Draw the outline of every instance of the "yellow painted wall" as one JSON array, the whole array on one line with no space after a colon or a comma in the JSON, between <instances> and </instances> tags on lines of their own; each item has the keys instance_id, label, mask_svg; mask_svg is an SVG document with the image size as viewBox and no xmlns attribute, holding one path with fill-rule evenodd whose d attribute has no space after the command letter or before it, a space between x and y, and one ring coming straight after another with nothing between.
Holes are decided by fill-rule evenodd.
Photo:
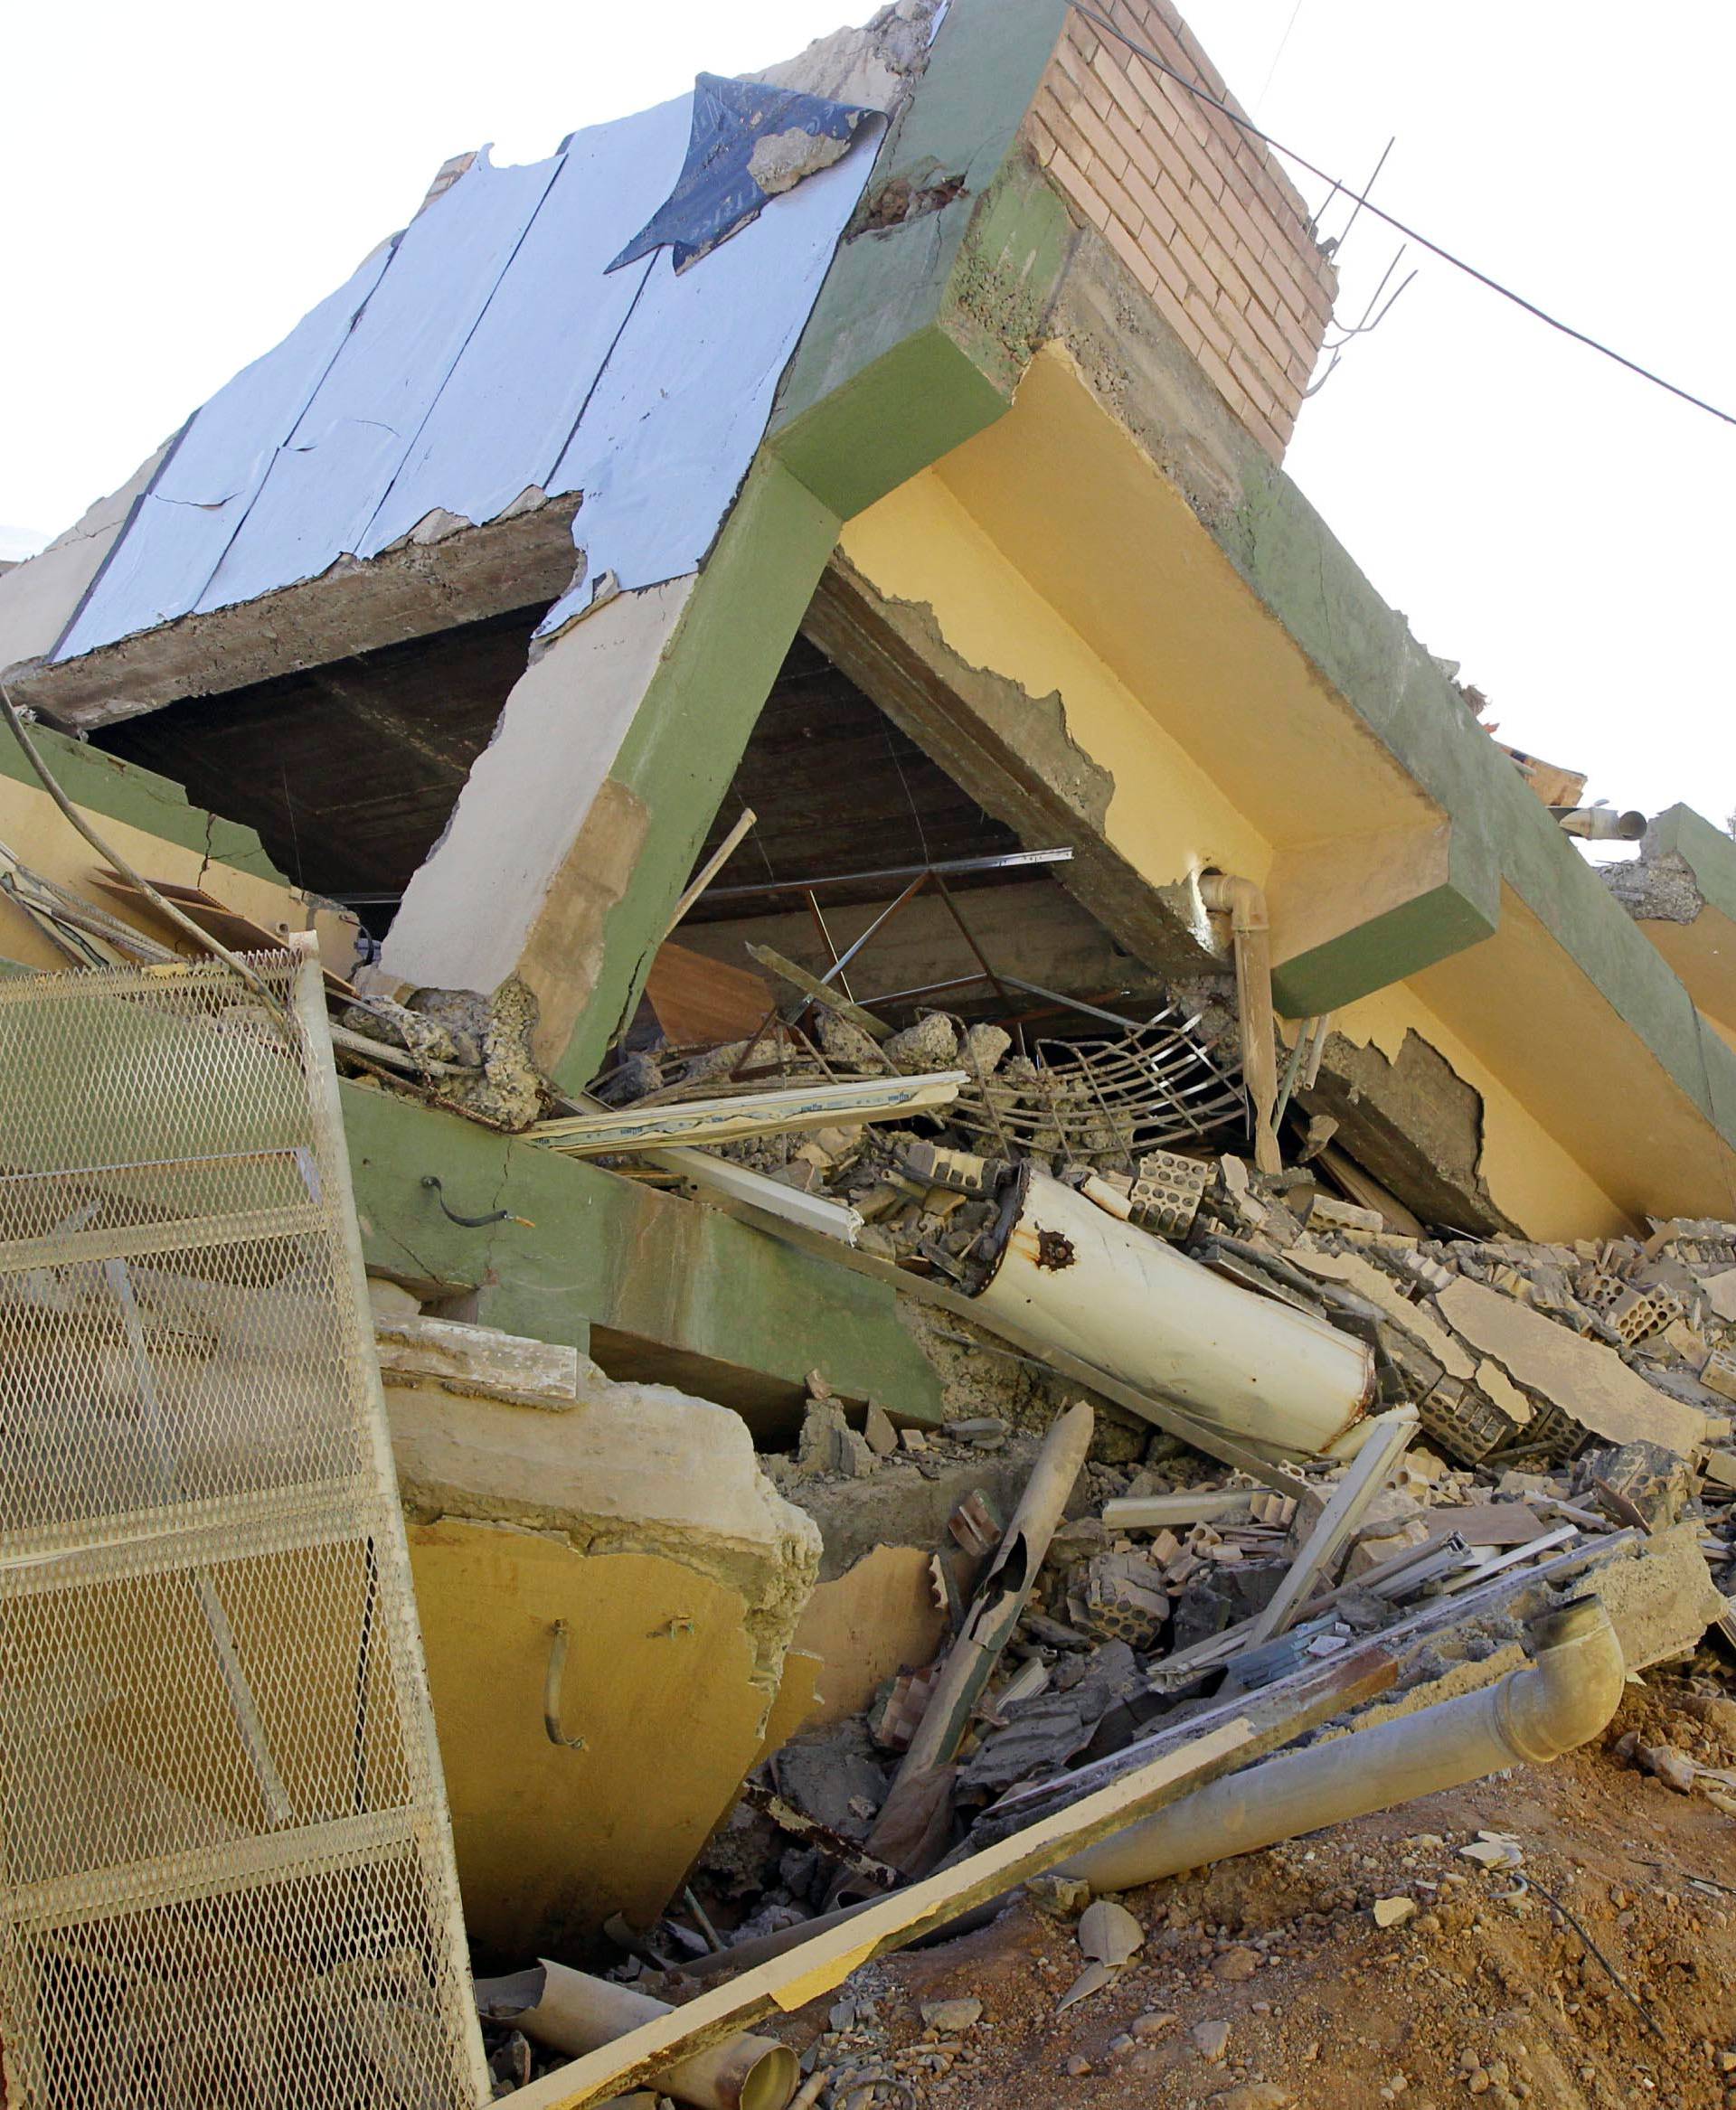
<instances>
[{"instance_id":1,"label":"yellow painted wall","mask_svg":"<svg viewBox=\"0 0 1736 2110\"><path fill-rule=\"evenodd\" d=\"M1456 1074L1483 1098L1483 1146L1480 1169L1495 1204L1534 1239L1568 1239L1616 1233L1632 1228L1619 1207L1524 1108L1496 1075L1408 985L1399 983L1334 1014L1333 1027L1360 1045L1373 1045L1391 1060L1396 1060L1408 1031L1413 1030L1448 1062Z\"/></svg>"},{"instance_id":2,"label":"yellow painted wall","mask_svg":"<svg viewBox=\"0 0 1736 2110\"><path fill-rule=\"evenodd\" d=\"M1351 849L1373 868L1326 891L1393 890L1429 879L1446 847L1439 815L1383 755L1377 764L1344 727L1310 754L1284 759L1294 721L1300 655L1250 604L1239 607L1215 570L1149 548L1160 476L1109 418L1086 416L1061 366L1039 361L1011 418L847 523L843 553L886 598L928 606L951 649L1041 698L1059 692L1071 736L1114 779L1105 837L1153 885L1174 885L1212 865L1270 885L1279 957L1319 940L1320 904L1286 918L1286 871L1313 898ZM1498 1206L1536 1237L1592 1236L1627 1224L1618 1202L1529 1112L1507 1083L1413 990L1401 984L1337 1015L1337 1027L1394 1059L1413 1027L1485 1100L1482 1173ZM1093 605L1090 580L1067 575L1085 540L1102 544L1103 522L1083 523L1065 548L1033 540L1030 449L1120 449L1113 462L1090 459L1092 502L1109 504L1126 485L1121 560L1137 570L1143 535L1146 584L1125 579L1097 615L1118 622L1112 664L1068 617ZM1361 829L1328 844L1314 831L1348 780L1362 787ZM1052 498L1080 480L1061 476L1040 483ZM1189 608L1159 605L1180 592ZM1170 511L1186 509L1165 484Z\"/></svg>"},{"instance_id":3,"label":"yellow painted wall","mask_svg":"<svg viewBox=\"0 0 1736 2110\"><path fill-rule=\"evenodd\" d=\"M1156 884L1175 884L1210 865L1265 881L1272 849L1139 699L1013 565L937 474L927 471L844 526L844 554L887 598L929 604L949 645L972 665L993 670L1038 698L1060 692L1068 729L1080 747L1115 779L1105 834L1109 842Z\"/></svg>"},{"instance_id":4,"label":"yellow painted wall","mask_svg":"<svg viewBox=\"0 0 1736 2110\"><path fill-rule=\"evenodd\" d=\"M655 1553L581 1554L561 1537L505 1525L449 1518L409 1528L410 1553L467 1927L505 1959L580 1945L616 1910L640 1926L654 1921L736 1794L760 1750L773 1706L756 1682L743 1597L700 1572ZM583 1748L555 1746L543 1727L544 1690L554 1623L562 1619L571 1629L559 1717L562 1736L584 1738Z\"/></svg>"},{"instance_id":5,"label":"yellow painted wall","mask_svg":"<svg viewBox=\"0 0 1736 2110\"><path fill-rule=\"evenodd\" d=\"M354 960L354 918L322 909L316 917L305 895L275 881L203 858L202 853L109 816L92 812L86 815L96 832L147 880L200 886L228 906L271 929L289 933L318 928L323 964L345 974ZM156 937L159 927L130 909L96 881L104 866L41 787L0 777L0 839L22 863ZM63 969L72 964L17 904L0 895L0 957L35 968Z\"/></svg>"}]
</instances>

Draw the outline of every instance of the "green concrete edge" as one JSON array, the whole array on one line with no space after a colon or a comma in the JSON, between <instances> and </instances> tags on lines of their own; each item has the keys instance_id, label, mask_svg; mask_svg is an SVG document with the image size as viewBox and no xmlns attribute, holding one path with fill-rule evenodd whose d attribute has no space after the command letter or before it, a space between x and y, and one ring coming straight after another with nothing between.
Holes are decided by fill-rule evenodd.
<instances>
[{"instance_id":1,"label":"green concrete edge","mask_svg":"<svg viewBox=\"0 0 1736 2110\"><path fill-rule=\"evenodd\" d=\"M644 844L623 891L605 918L603 963L596 987L552 1075L566 1090L580 1090L596 1072L610 1039L636 1005L664 931L836 540L840 520L774 458L760 454L637 709L609 777L644 807L648 820Z\"/></svg>"},{"instance_id":2,"label":"green concrete edge","mask_svg":"<svg viewBox=\"0 0 1736 2110\"><path fill-rule=\"evenodd\" d=\"M1345 1007L1376 989L1389 986L1491 936L1495 926L1450 880L1364 922L1351 932L1297 956L1272 970L1273 999L1281 1016L1298 1019L1322 1015Z\"/></svg>"},{"instance_id":3,"label":"green concrete edge","mask_svg":"<svg viewBox=\"0 0 1736 2110\"><path fill-rule=\"evenodd\" d=\"M1389 608L1297 487L1248 442L1241 506L1216 530L1222 546L1263 603L1357 716L1448 817L1453 834L1448 885L1464 901L1467 929L1498 921L1500 887L1512 889L1684 1095L1729 1142L1736 1142L1736 1051L1703 1024L1684 985L1474 717L1445 672L1411 636L1402 616ZM1340 940L1347 959L1381 942L1379 931L1363 930Z\"/></svg>"},{"instance_id":4,"label":"green concrete edge","mask_svg":"<svg viewBox=\"0 0 1736 2110\"><path fill-rule=\"evenodd\" d=\"M552 1075L567 1090L583 1088L637 1002L659 940L788 649L797 634L844 521L1005 412L1067 260L1071 228L1060 200L1012 149L1064 20L1064 0L955 0L917 93L878 156L868 195L899 174L962 174L967 191L950 205L885 231L864 231L842 244L782 391L769 431L637 712L609 776L647 815L646 843L604 925L603 964L595 990Z\"/></svg>"},{"instance_id":5,"label":"green concrete edge","mask_svg":"<svg viewBox=\"0 0 1736 2110\"><path fill-rule=\"evenodd\" d=\"M191 803L183 788L167 778L39 723L31 729L32 737L50 770L74 804L92 814L110 818L211 858L212 862L288 885L289 881L272 864L254 830L219 817ZM0 776L36 788L40 782L14 739L0 737Z\"/></svg>"},{"instance_id":6,"label":"green concrete edge","mask_svg":"<svg viewBox=\"0 0 1736 2110\"><path fill-rule=\"evenodd\" d=\"M1066 261L1072 225L1060 199L1014 152L1018 131L1065 23L1065 0L954 0L914 98L882 146L863 199L867 213L891 184L961 181L965 188L950 203L884 229L858 226L842 242L774 410L767 440L788 467L841 516L848 519L980 430L1008 408Z\"/></svg>"},{"instance_id":7,"label":"green concrete edge","mask_svg":"<svg viewBox=\"0 0 1736 2110\"><path fill-rule=\"evenodd\" d=\"M1676 804L1650 821L1645 847L1647 852L1677 854L1686 863L1707 906L1736 920L1736 840L1686 805Z\"/></svg>"},{"instance_id":8,"label":"green concrete edge","mask_svg":"<svg viewBox=\"0 0 1736 2110\"><path fill-rule=\"evenodd\" d=\"M929 1426L943 1419L939 1380L898 1317L892 1291L783 1244L717 1210L511 1138L371 1086L345 1081L340 1092L365 1260L372 1268L451 1295L476 1290L481 1323L531 1337L586 1347L594 1324L800 1386L816 1368L846 1398L873 1398L893 1413ZM507 1209L528 1220L469 1230L449 1224L422 1179L434 1173L461 1214Z\"/></svg>"}]
</instances>

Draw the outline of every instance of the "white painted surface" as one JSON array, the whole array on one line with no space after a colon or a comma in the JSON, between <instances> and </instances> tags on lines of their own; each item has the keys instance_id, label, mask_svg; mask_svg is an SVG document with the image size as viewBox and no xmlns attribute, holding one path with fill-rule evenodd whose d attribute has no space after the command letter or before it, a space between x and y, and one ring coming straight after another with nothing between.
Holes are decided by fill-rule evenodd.
<instances>
[{"instance_id":1,"label":"white painted surface","mask_svg":"<svg viewBox=\"0 0 1736 2110\"><path fill-rule=\"evenodd\" d=\"M549 646L510 692L492 743L475 762L445 834L411 881L385 943L382 966L410 983L492 992L513 972L550 887L587 815L693 588L692 575L611 600Z\"/></svg>"},{"instance_id":2,"label":"white painted surface","mask_svg":"<svg viewBox=\"0 0 1736 2110\"><path fill-rule=\"evenodd\" d=\"M977 1300L985 1313L1001 1314L1127 1383L1181 1403L1211 1427L1240 1438L1297 1455L1325 1454L1359 1421L1374 1388L1371 1350L1312 1315L1240 1288L1156 1239L1113 1217L1059 1182L1035 1172L995 1276ZM1039 1265L1039 1253L1063 1265Z\"/></svg>"},{"instance_id":3,"label":"white painted surface","mask_svg":"<svg viewBox=\"0 0 1736 2110\"><path fill-rule=\"evenodd\" d=\"M499 516L529 488L586 497L573 531L587 557L586 583L549 620L550 631L591 605L591 582L610 572L626 589L659 584L696 569L709 551L763 435L778 379L794 349L873 162L880 124L864 124L844 159L769 201L758 218L677 278L667 249L615 273L604 268L672 190L686 154L692 96L572 136L548 161L495 168L486 154L269 353L243 370L194 414L53 656L63 661L184 615L240 603L320 575L345 558L375 556L438 512L476 523Z\"/></svg>"},{"instance_id":4,"label":"white painted surface","mask_svg":"<svg viewBox=\"0 0 1736 2110\"><path fill-rule=\"evenodd\" d=\"M169 443L165 443L117 491L93 503L80 520L43 550L0 577L0 671L51 652L118 536L133 505L163 463Z\"/></svg>"}]
</instances>

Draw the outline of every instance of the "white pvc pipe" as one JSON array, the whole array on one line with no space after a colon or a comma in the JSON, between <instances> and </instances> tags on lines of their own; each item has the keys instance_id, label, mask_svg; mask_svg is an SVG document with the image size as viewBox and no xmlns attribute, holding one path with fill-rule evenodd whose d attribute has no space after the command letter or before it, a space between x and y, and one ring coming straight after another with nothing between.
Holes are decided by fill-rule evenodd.
<instances>
[{"instance_id":1,"label":"white pvc pipe","mask_svg":"<svg viewBox=\"0 0 1736 2110\"><path fill-rule=\"evenodd\" d=\"M1620 1642L1602 1604L1587 1597L1538 1622L1539 1653L1533 1663L1493 1685L1362 1731L1279 1756L1208 1786L1074 1857L1055 1871L1087 1881L1099 1893L1131 1889L1456 1786L1517 1764L1543 1765L1589 1740L1609 1721L1622 1696L1626 1671Z\"/></svg>"},{"instance_id":2,"label":"white pvc pipe","mask_svg":"<svg viewBox=\"0 0 1736 2110\"><path fill-rule=\"evenodd\" d=\"M1240 1288L1151 1234L1118 1220L1061 1182L1026 1166L1014 1220L995 1272L977 1299L986 1313L1002 1314L1131 1386L1172 1399L1224 1434L1295 1455L1324 1455L1349 1437L1372 1404L1375 1388L1373 1356L1368 1345L1306 1312Z\"/></svg>"},{"instance_id":3,"label":"white pvc pipe","mask_svg":"<svg viewBox=\"0 0 1736 2110\"><path fill-rule=\"evenodd\" d=\"M509 1978L476 1982L477 2005L484 2019L519 2028L533 2039L576 2058L669 2014L671 2006L631 1988L545 1960ZM800 2081L796 2052L776 2040L741 2033L666 2068L656 2077L656 2091L700 2110L784 2110Z\"/></svg>"}]
</instances>

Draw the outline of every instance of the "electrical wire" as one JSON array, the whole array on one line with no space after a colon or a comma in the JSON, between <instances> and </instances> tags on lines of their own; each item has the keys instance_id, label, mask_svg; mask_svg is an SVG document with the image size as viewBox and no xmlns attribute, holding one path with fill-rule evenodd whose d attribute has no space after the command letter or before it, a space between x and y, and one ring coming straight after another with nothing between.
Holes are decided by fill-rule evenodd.
<instances>
[{"instance_id":1,"label":"electrical wire","mask_svg":"<svg viewBox=\"0 0 1736 2110\"><path fill-rule=\"evenodd\" d=\"M1558 332L1596 352L1680 400L1725 423L1736 426L1736 415L1694 394L1558 317L1426 236L1260 128L1126 33L1085 0L1067 0L1073 11L1201 101L1218 111L1245 133L1296 164L1310 174L1356 201L1359 211L1363 208L1421 248Z\"/></svg>"},{"instance_id":2,"label":"electrical wire","mask_svg":"<svg viewBox=\"0 0 1736 2110\"><path fill-rule=\"evenodd\" d=\"M1295 5L1274 54L1266 77L1258 96L1255 99L1256 107L1263 101L1272 84L1303 5L1303 0L1295 0Z\"/></svg>"}]
</instances>

